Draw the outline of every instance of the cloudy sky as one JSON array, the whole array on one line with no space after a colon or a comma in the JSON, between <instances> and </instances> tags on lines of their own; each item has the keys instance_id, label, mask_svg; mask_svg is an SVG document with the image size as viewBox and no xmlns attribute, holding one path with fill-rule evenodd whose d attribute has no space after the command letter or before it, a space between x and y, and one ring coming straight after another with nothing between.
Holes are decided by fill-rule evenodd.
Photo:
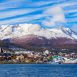
<instances>
[{"instance_id":1,"label":"cloudy sky","mask_svg":"<svg viewBox=\"0 0 77 77\"><path fill-rule=\"evenodd\" d=\"M63 24L63 26L72 28L73 30L77 31L76 28L77 30L77 0L0 0L0 25L7 24L17 24L26 23L35 24L39 24L41 27L48 28L46 27L50 28L58 26L62 26Z\"/></svg>"}]
</instances>

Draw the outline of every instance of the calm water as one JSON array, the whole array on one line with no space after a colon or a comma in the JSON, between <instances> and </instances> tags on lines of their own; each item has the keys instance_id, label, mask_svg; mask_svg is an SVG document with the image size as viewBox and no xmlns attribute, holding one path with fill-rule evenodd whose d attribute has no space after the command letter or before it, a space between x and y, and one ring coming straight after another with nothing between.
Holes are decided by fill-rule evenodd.
<instances>
[{"instance_id":1,"label":"calm water","mask_svg":"<svg viewBox=\"0 0 77 77\"><path fill-rule=\"evenodd\" d=\"M58 65L44 64L3 64L5 65L0 65L0 77L77 77L77 65Z\"/></svg>"}]
</instances>

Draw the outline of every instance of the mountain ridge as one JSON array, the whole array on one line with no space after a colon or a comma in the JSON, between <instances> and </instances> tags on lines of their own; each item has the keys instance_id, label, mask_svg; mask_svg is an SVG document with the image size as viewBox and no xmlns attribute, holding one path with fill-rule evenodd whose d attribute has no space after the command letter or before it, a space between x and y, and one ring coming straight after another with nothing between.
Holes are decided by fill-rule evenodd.
<instances>
[{"instance_id":1,"label":"mountain ridge","mask_svg":"<svg viewBox=\"0 0 77 77\"><path fill-rule=\"evenodd\" d=\"M72 39L77 39L77 33L68 28L66 28L62 26L57 28L45 29L41 29L39 25L35 25L29 24L30 25L26 24L21 24L17 26L11 26L5 25L7 26L1 26L0 29L0 39L14 38L17 37L22 37L26 35L31 35L31 34L35 35L42 36L48 39L62 37L64 37Z\"/></svg>"},{"instance_id":2,"label":"mountain ridge","mask_svg":"<svg viewBox=\"0 0 77 77\"><path fill-rule=\"evenodd\" d=\"M38 26L40 25L34 25L30 24L30 25L25 24L21 24L17 26L7 26L4 28L3 26L2 30L3 29L2 31L0 27L0 34L1 36L1 30L2 32L2 37L0 36L0 40L4 42L5 45L4 46L9 48L12 47L19 46L17 47L26 48L41 48L43 47L48 48L52 48L56 49L54 48L65 49L77 49L77 34L75 32L68 28L63 27L48 29L42 29ZM4 35L3 33L4 31Z\"/></svg>"}]
</instances>

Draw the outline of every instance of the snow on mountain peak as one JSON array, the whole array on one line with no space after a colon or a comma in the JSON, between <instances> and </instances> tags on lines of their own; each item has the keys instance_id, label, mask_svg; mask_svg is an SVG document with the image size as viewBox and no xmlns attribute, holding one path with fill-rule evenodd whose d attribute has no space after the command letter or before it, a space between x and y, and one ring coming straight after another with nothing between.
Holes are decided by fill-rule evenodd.
<instances>
[{"instance_id":1,"label":"snow on mountain peak","mask_svg":"<svg viewBox=\"0 0 77 77\"><path fill-rule=\"evenodd\" d=\"M31 34L39 36L46 37L48 39L55 38L64 37L72 39L77 39L77 36L71 29L63 27L62 26L57 28L47 29L43 29L37 24L21 24L14 26L15 25L10 26L8 25L4 25L0 26L0 39L12 38L19 37L20 37Z\"/></svg>"},{"instance_id":2,"label":"snow on mountain peak","mask_svg":"<svg viewBox=\"0 0 77 77\"><path fill-rule=\"evenodd\" d=\"M40 30L40 26L36 24L32 25L34 24L21 24L14 26L15 25L10 26L6 25L2 25L0 28L0 37L1 39L8 38L19 37L24 35L31 34L35 31L36 31Z\"/></svg>"}]
</instances>

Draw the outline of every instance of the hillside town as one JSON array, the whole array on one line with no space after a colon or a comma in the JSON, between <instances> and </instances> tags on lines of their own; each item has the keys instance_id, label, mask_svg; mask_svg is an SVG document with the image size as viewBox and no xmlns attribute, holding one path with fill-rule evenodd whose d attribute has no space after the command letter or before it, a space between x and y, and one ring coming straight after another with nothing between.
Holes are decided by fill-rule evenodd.
<instances>
[{"instance_id":1,"label":"hillside town","mask_svg":"<svg viewBox=\"0 0 77 77\"><path fill-rule=\"evenodd\" d=\"M32 63L38 64L37 63L43 64L41 63L50 64L77 64L77 53L73 52L69 53L63 52L57 52L59 53L48 51L50 50L46 50L42 52L38 51L40 52L35 51L37 52L28 50L22 51L18 51L12 52L8 50L2 49L1 47L0 52L0 64L12 64L19 63L17 64L23 63L21 64L25 63L23 64Z\"/></svg>"},{"instance_id":2,"label":"hillside town","mask_svg":"<svg viewBox=\"0 0 77 77\"><path fill-rule=\"evenodd\" d=\"M3 24L0 28L1 32L0 33L0 62L1 64L14 63L26 63L24 64L31 63L35 63L35 64L39 63L43 64L41 63L52 64L77 64L77 36L76 32L73 31L69 28L67 28L63 26L61 26L54 28L48 29L50 28L41 28L39 25L35 24L36 25L32 24L28 24L24 23L25 24L13 25L7 25L3 26ZM19 50L13 50L16 49L19 48ZM24 49L21 49L22 48Z\"/></svg>"}]
</instances>

